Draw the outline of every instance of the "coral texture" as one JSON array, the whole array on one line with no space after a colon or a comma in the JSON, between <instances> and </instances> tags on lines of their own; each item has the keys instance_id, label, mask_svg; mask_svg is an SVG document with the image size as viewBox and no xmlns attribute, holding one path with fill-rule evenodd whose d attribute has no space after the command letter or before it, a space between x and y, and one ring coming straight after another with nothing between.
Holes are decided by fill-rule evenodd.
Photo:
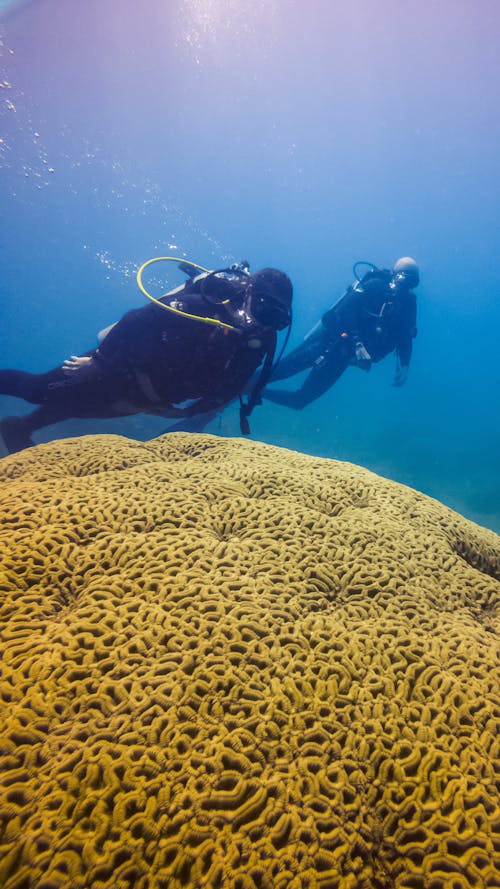
<instances>
[{"instance_id":1,"label":"coral texture","mask_svg":"<svg viewBox=\"0 0 500 889\"><path fill-rule=\"evenodd\" d=\"M500 886L499 729L498 639L500 538L421 494L349 464L315 458L253 442L177 433L142 444L116 436L93 436L43 445L0 461L1 503L0 885L4 889L193 889L460 889Z\"/></svg>"}]
</instances>

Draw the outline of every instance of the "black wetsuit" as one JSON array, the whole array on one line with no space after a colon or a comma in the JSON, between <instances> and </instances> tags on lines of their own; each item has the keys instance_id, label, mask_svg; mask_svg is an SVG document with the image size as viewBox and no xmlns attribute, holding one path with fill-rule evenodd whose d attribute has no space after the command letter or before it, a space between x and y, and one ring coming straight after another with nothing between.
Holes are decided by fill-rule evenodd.
<instances>
[{"instance_id":1,"label":"black wetsuit","mask_svg":"<svg viewBox=\"0 0 500 889\"><path fill-rule=\"evenodd\" d=\"M298 409L302 409L326 392L339 378L349 365L356 364L356 346L360 342L368 352L372 362L377 362L395 350L399 367L408 367L412 351L412 340L416 333L416 296L410 289L391 289L392 273L386 269L375 273L369 273L354 287L350 287L339 301L326 312L317 326L307 335L302 344L281 361L271 377L272 382L288 378L307 369L311 369L301 388L295 391L265 389L264 397L273 402Z\"/></svg>"},{"instance_id":2,"label":"black wetsuit","mask_svg":"<svg viewBox=\"0 0 500 889\"><path fill-rule=\"evenodd\" d=\"M208 300L201 289L203 285L196 280L187 282L181 291L163 300L190 314L215 318L235 328L233 330L184 317L153 304L129 312L113 326L98 348L84 354L93 358L90 366L66 374L60 366L42 374L34 374L16 370L0 370L0 393L21 398L41 407L17 421L10 450L28 446L31 433L41 427L70 418L107 418L144 412L176 417L180 410L174 406L192 402L186 409L192 415L226 404L240 393L267 353L274 350L277 335L273 329L261 326L243 309L242 300L223 303Z\"/></svg>"}]
</instances>

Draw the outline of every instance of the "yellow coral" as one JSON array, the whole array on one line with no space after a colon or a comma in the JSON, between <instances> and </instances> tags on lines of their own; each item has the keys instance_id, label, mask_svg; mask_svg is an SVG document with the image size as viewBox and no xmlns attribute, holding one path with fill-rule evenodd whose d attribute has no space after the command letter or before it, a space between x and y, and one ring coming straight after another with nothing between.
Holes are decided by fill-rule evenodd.
<instances>
[{"instance_id":1,"label":"yellow coral","mask_svg":"<svg viewBox=\"0 0 500 889\"><path fill-rule=\"evenodd\" d=\"M6 889L184 889L191 887L234 889L434 889L500 885L498 768L499 686L498 666L499 538L422 495L348 464L318 459L253 442L176 434L142 444L114 436L95 436L40 446L0 462L2 509L0 743L0 885Z\"/></svg>"}]
</instances>

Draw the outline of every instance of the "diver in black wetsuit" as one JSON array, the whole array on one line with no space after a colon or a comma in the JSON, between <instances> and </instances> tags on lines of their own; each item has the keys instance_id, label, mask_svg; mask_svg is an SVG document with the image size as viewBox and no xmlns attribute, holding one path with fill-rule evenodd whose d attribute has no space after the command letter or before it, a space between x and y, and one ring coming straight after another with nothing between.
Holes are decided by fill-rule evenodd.
<instances>
[{"instance_id":1,"label":"diver in black wetsuit","mask_svg":"<svg viewBox=\"0 0 500 889\"><path fill-rule=\"evenodd\" d=\"M345 293L322 317L320 321L306 337L301 345L282 359L271 375L271 382L286 379L309 368L311 369L301 388L295 391L279 390L267 387L263 392L263 398L279 404L300 410L324 394L340 377L349 366L356 366L368 372L373 362L378 362L392 352L396 353L396 371L393 384L400 387L406 381L412 350L412 340L416 335L416 299L413 289L419 282L419 271L416 262L411 257L401 257L391 270L379 270L375 266L352 286Z\"/></svg>"},{"instance_id":2,"label":"diver in black wetsuit","mask_svg":"<svg viewBox=\"0 0 500 889\"><path fill-rule=\"evenodd\" d=\"M31 434L39 428L71 418L109 418L145 412L170 417L189 417L223 406L242 394L251 377L264 361L261 375L246 403L241 402L242 433L249 432L247 418L269 376L276 345L277 331L291 325L292 284L282 271L267 268L254 274L248 274L246 263L235 268L191 277L181 288L159 300L163 305L153 304L128 312L111 328L98 347L79 357L74 356L48 373L34 374L16 370L0 370L0 394L18 397L41 406L23 417L7 417L0 421L0 435L7 451L12 453L32 445Z\"/></svg>"}]
</instances>

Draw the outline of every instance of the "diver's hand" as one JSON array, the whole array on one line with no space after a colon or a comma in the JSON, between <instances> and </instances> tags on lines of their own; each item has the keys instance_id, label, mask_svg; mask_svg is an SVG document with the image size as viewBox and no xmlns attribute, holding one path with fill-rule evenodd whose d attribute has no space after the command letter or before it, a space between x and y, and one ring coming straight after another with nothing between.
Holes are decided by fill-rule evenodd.
<instances>
[{"instance_id":1,"label":"diver's hand","mask_svg":"<svg viewBox=\"0 0 500 889\"><path fill-rule=\"evenodd\" d=\"M357 366L366 371L370 371L372 360L370 355L365 347L362 342L357 342L355 348L355 357Z\"/></svg>"},{"instance_id":2,"label":"diver's hand","mask_svg":"<svg viewBox=\"0 0 500 889\"><path fill-rule=\"evenodd\" d=\"M396 387L401 387L406 382L408 374L408 366L400 366L396 370L392 385Z\"/></svg>"},{"instance_id":3,"label":"diver's hand","mask_svg":"<svg viewBox=\"0 0 500 889\"><path fill-rule=\"evenodd\" d=\"M92 356L73 356L65 360L62 367L63 372L68 376L72 375L76 373L83 376L87 372L91 370L93 364L93 360Z\"/></svg>"}]
</instances>

